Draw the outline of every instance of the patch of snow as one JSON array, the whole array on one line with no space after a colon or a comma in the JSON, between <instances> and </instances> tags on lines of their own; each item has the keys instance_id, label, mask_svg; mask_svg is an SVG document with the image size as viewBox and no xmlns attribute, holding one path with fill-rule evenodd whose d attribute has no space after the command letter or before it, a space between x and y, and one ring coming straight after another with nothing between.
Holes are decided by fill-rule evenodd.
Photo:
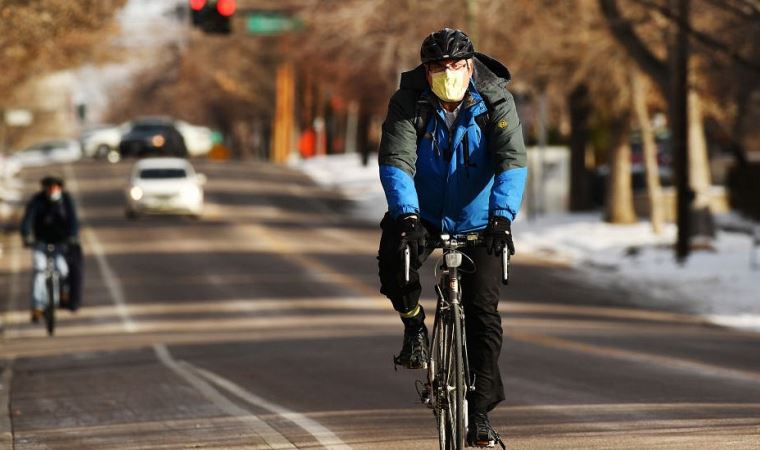
<instances>
[{"instance_id":1,"label":"patch of snow","mask_svg":"<svg viewBox=\"0 0 760 450\"><path fill-rule=\"evenodd\" d=\"M760 226L734 215L718 216L715 221L722 227L709 250L694 251L684 264L676 263L673 247L677 231L673 224L666 225L661 235L655 235L647 221L628 225L614 225L603 222L599 213L544 216L529 221L522 214L513 226L518 252L534 254L568 264L593 283L634 293L633 299L640 298L640 306L699 314L716 324L760 331L760 248L757 244L760 239L746 230L760 230ZM378 222L388 207L379 180L377 161L372 157L368 166L363 168L358 154L346 154L291 161L291 165L303 171L321 185L337 190L355 203L357 215L369 221Z\"/></svg>"}]
</instances>

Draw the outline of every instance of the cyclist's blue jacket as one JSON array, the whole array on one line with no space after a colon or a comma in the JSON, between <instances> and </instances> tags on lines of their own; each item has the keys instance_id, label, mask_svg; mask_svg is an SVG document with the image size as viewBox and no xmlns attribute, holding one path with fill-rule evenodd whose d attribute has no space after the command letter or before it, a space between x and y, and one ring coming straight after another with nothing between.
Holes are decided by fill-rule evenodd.
<instances>
[{"instance_id":1,"label":"cyclist's blue jacket","mask_svg":"<svg viewBox=\"0 0 760 450\"><path fill-rule=\"evenodd\" d=\"M506 88L510 78L508 70L498 62L482 54L475 54L475 69L470 85L451 130L447 127L443 110L428 86L423 65L402 75L400 88L391 98L379 149L380 178L386 195L389 213L395 218L408 213L417 213L426 221L439 227L441 232L460 233L481 230L486 226L490 215L500 215L513 221L520 207L527 175L526 154L520 123L513 98ZM428 108L430 117L419 140L415 120L424 108ZM488 114L488 122L475 119L481 114ZM477 121L485 124L483 131Z\"/></svg>"}]
</instances>

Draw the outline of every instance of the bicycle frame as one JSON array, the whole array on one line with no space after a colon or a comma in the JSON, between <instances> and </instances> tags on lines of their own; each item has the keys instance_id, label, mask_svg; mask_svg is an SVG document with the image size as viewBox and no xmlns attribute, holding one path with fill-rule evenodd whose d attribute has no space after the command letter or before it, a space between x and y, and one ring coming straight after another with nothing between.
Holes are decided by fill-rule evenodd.
<instances>
[{"instance_id":1,"label":"bicycle frame","mask_svg":"<svg viewBox=\"0 0 760 450\"><path fill-rule=\"evenodd\" d=\"M44 311L44 315L48 334L52 336L54 332L55 324L55 313L56 309L60 303L60 280L61 276L56 264L56 252L57 246L54 244L44 244L44 248L46 257L45 280L45 284L47 292L48 302Z\"/></svg>"},{"instance_id":2,"label":"bicycle frame","mask_svg":"<svg viewBox=\"0 0 760 450\"><path fill-rule=\"evenodd\" d=\"M462 296L460 267L466 255L460 250L465 247L483 245L483 240L477 232L463 235L454 235L442 234L438 240L432 240L426 247L430 249L441 248L443 252L440 275L436 280L437 306L429 352L428 379L420 393L423 403L432 409L437 420L441 450L460 449L464 447L468 416L466 394L474 389L474 381L470 374L466 339L464 310L461 302ZM509 251L505 248L502 252L502 280L506 285L508 281L509 263ZM408 281L409 261L408 246L404 251L405 277Z\"/></svg>"}]
</instances>

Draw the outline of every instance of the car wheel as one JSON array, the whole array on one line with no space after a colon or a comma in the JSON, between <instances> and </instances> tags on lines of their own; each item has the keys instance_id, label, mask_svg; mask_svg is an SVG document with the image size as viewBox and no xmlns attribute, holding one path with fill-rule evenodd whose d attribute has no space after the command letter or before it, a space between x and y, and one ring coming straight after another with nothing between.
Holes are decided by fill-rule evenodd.
<instances>
[{"instance_id":1,"label":"car wheel","mask_svg":"<svg viewBox=\"0 0 760 450\"><path fill-rule=\"evenodd\" d=\"M106 157L109 162L114 164L119 162L121 160L121 156L119 152L117 150L113 149L109 149L106 155Z\"/></svg>"},{"instance_id":2,"label":"car wheel","mask_svg":"<svg viewBox=\"0 0 760 450\"><path fill-rule=\"evenodd\" d=\"M94 157L99 159L102 158L106 158L111 150L112 150L111 147L105 144L100 144L97 148L95 152Z\"/></svg>"}]
</instances>

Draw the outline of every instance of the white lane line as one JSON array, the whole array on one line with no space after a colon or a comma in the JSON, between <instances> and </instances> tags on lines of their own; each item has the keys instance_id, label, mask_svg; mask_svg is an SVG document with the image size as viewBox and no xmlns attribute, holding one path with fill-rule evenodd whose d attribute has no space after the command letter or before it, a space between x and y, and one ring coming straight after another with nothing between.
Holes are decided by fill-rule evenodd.
<instances>
[{"instance_id":1,"label":"white lane line","mask_svg":"<svg viewBox=\"0 0 760 450\"><path fill-rule=\"evenodd\" d=\"M207 382L194 373L184 365L174 359L165 345L156 343L153 348L159 360L167 367L193 387L210 401L226 413L243 421L273 449L294 449L297 448L281 434L260 418L237 405L223 395Z\"/></svg>"},{"instance_id":2,"label":"white lane line","mask_svg":"<svg viewBox=\"0 0 760 450\"><path fill-rule=\"evenodd\" d=\"M12 420L10 391L12 382L14 357L6 355L3 359L4 361L2 374L0 376L0 448L12 449L14 447L13 424ZM17 245L10 245L10 273L8 281L8 289L7 306L6 310L3 314L5 317L0 318L0 340L9 337L10 333L8 318L16 308L19 290L18 282L20 270L20 255L22 251ZM18 330L14 328L14 336L18 334Z\"/></svg>"},{"instance_id":3,"label":"white lane line","mask_svg":"<svg viewBox=\"0 0 760 450\"><path fill-rule=\"evenodd\" d=\"M7 358L0 382L0 408L2 408L2 412L0 412L0 448L12 449L14 444L13 432L11 414L10 393L13 371L12 373L13 358Z\"/></svg>"},{"instance_id":4,"label":"white lane line","mask_svg":"<svg viewBox=\"0 0 760 450\"><path fill-rule=\"evenodd\" d=\"M130 314L127 306L123 288L120 281L116 276L106 257L102 245L96 235L89 227L85 227L83 233L88 245L96 258L97 263L103 279L116 308L117 313L120 317L126 332L131 333L137 331L137 326Z\"/></svg>"},{"instance_id":5,"label":"white lane line","mask_svg":"<svg viewBox=\"0 0 760 450\"><path fill-rule=\"evenodd\" d=\"M213 403L227 413L244 421L273 449L291 449L297 448L282 435L264 421L246 410L238 406L225 397L204 380L190 370L173 359L167 347L162 344L157 344L153 347L159 361L187 382ZM102 245L90 227L83 227L83 233L96 257L102 276L124 324L125 329L129 332L136 332L136 325L132 320L127 307L123 288L107 260ZM313 436L322 442L322 438L327 439L331 442L341 442L336 437L332 440L330 431L306 417L304 422L321 434ZM79 192L79 187L72 169L67 165L65 169L72 193L78 196ZM279 406L269 403L272 407ZM336 448L350 448L345 446Z\"/></svg>"},{"instance_id":6,"label":"white lane line","mask_svg":"<svg viewBox=\"0 0 760 450\"><path fill-rule=\"evenodd\" d=\"M87 242L87 246L92 250L102 276L111 298L116 306L116 310L121 319L125 331L129 333L137 332L137 327L130 314L127 306L123 287L106 258L104 248L91 227L85 226L82 229L82 234ZM71 166L67 164L64 169L70 190L81 205L79 185Z\"/></svg>"},{"instance_id":7,"label":"white lane line","mask_svg":"<svg viewBox=\"0 0 760 450\"><path fill-rule=\"evenodd\" d=\"M20 260L22 249L15 245L8 247L10 251L10 273L8 283L8 294L6 311L4 311L3 317L0 321L0 336L4 338L9 337L16 337L18 330L14 328L12 336L10 328L11 318L18 305L19 285L19 276L21 265Z\"/></svg>"},{"instance_id":8,"label":"white lane line","mask_svg":"<svg viewBox=\"0 0 760 450\"><path fill-rule=\"evenodd\" d=\"M290 421L303 429L309 433L319 441L321 445L328 449L339 450L345 450L352 449L330 430L318 422L300 413L295 412L273 403L247 391L238 385L214 373L195 366L187 362L182 363L214 384L242 400L257 407L274 413Z\"/></svg>"}]
</instances>

